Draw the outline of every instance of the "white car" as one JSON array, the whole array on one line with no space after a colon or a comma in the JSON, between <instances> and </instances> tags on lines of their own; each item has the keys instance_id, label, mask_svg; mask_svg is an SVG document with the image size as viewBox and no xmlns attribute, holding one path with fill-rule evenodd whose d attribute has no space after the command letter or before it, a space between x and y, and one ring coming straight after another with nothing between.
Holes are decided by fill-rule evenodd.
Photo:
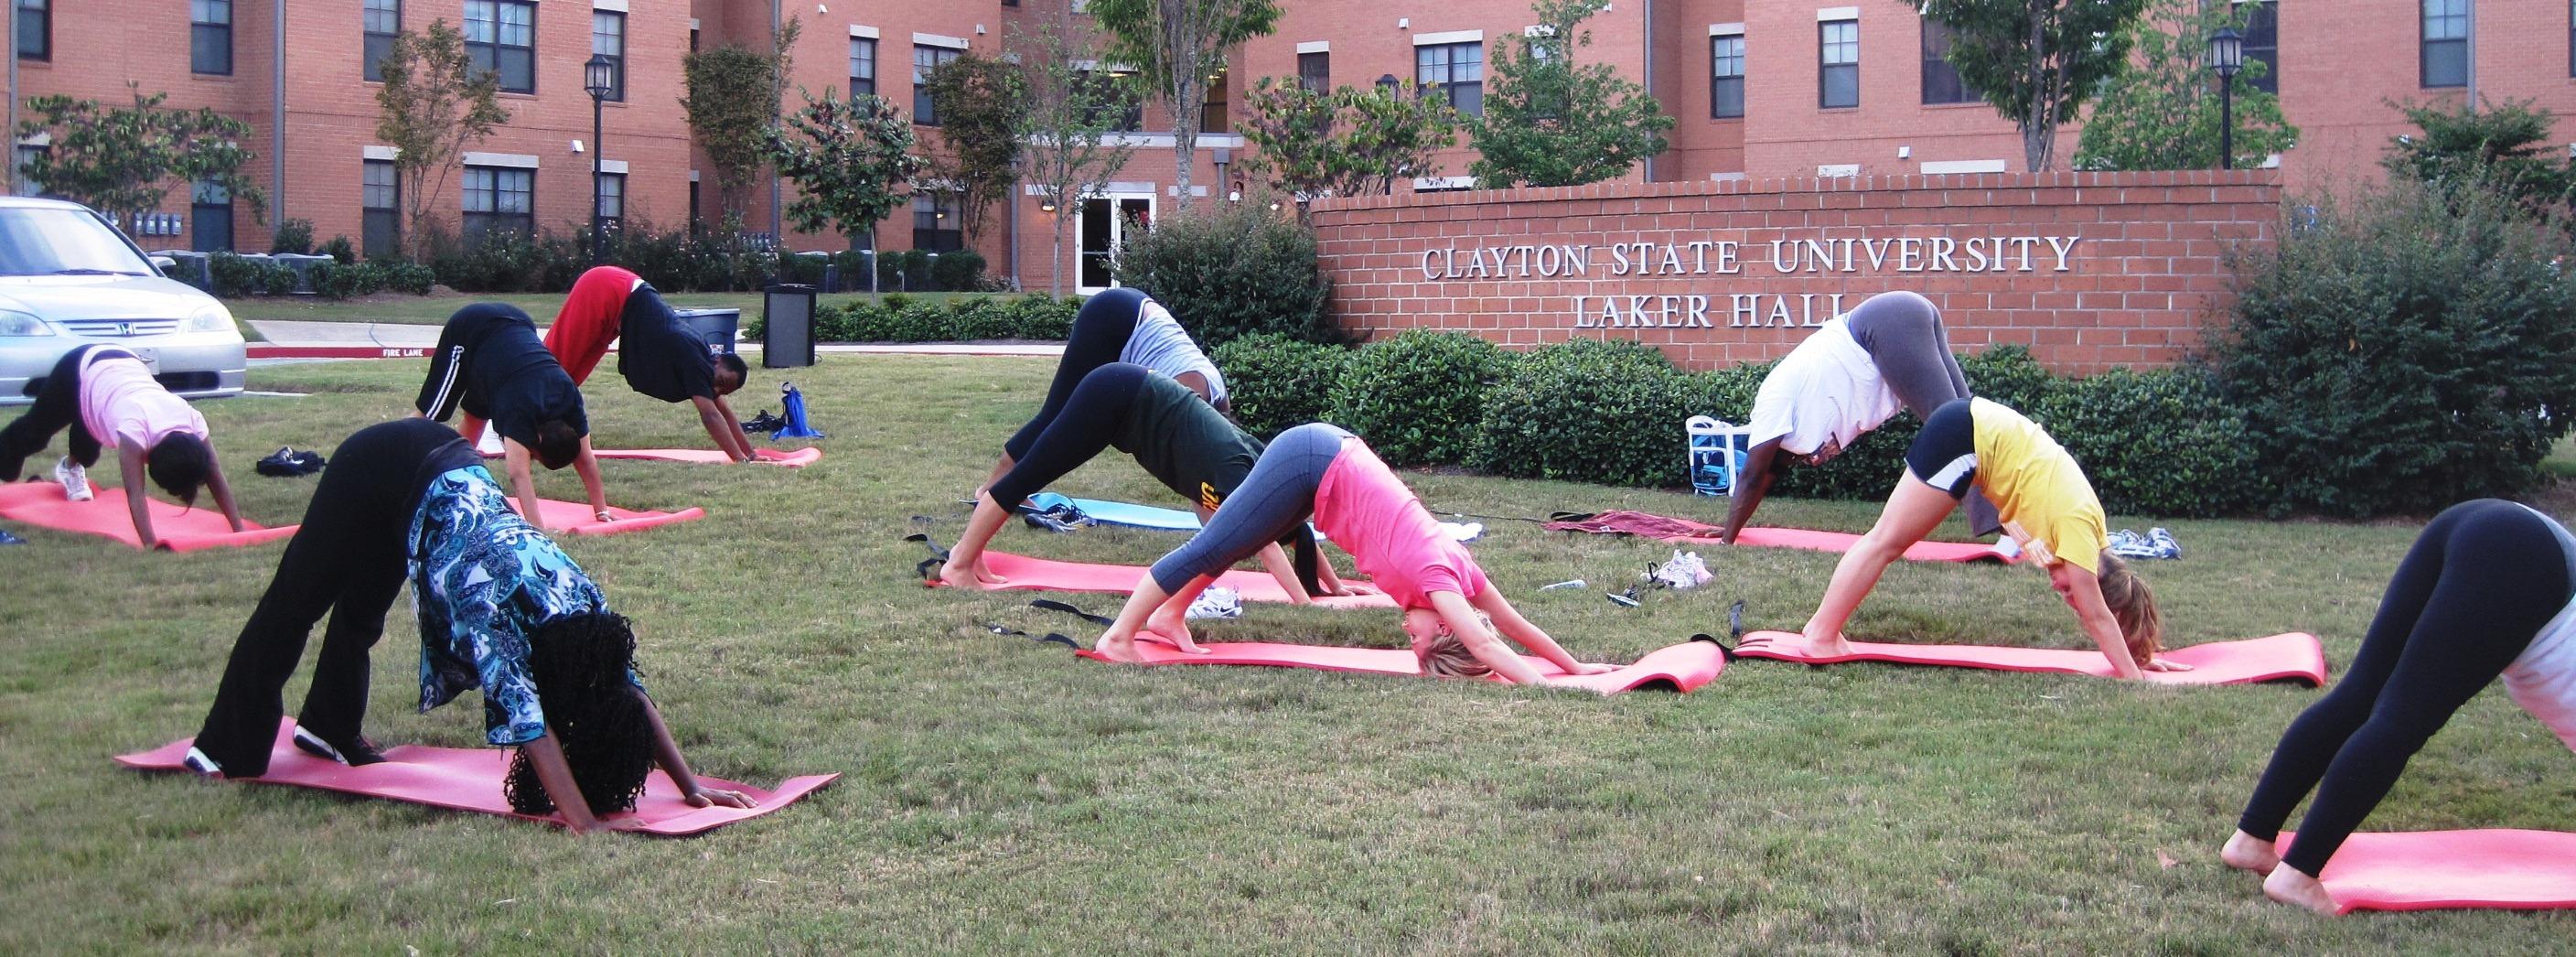
<instances>
[{"instance_id":1,"label":"white car","mask_svg":"<svg viewBox=\"0 0 2576 957\"><path fill-rule=\"evenodd\" d=\"M230 396L244 390L246 344L224 304L200 290L164 276L154 262L111 223L84 205L54 200L0 196L0 404L27 404L63 354L85 343L110 344L134 353L152 367L158 380L172 392L191 398Z\"/></svg>"}]
</instances>

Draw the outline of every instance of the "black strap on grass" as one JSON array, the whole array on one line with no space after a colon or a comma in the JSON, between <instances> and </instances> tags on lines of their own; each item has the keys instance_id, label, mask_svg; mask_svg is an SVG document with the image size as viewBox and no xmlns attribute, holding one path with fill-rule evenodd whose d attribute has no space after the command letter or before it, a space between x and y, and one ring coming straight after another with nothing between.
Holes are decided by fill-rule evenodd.
<instances>
[{"instance_id":1,"label":"black strap on grass","mask_svg":"<svg viewBox=\"0 0 2576 957\"><path fill-rule=\"evenodd\" d=\"M1114 624L1114 619L1106 616L1089 613L1068 603L1051 599L1038 599L1030 602L1030 607L1052 611L1059 611L1071 614L1098 625L1107 626Z\"/></svg>"},{"instance_id":2,"label":"black strap on grass","mask_svg":"<svg viewBox=\"0 0 2576 957\"><path fill-rule=\"evenodd\" d=\"M1732 604L1729 611L1729 627L1731 639L1740 644L1744 633L1743 616L1747 603L1740 598ZM1741 660L1741 656L1729 645L1706 633L1699 633L1692 636L1690 640L1708 642L1717 646L1721 653L1723 660L1730 663Z\"/></svg>"},{"instance_id":3,"label":"black strap on grass","mask_svg":"<svg viewBox=\"0 0 2576 957\"><path fill-rule=\"evenodd\" d=\"M902 541L919 543L929 550L933 557L921 561L916 564L916 576L924 581L935 581L939 579L936 573L937 567L945 564L950 558L949 550L933 542L925 533L915 533L903 537Z\"/></svg>"},{"instance_id":4,"label":"black strap on grass","mask_svg":"<svg viewBox=\"0 0 2576 957\"><path fill-rule=\"evenodd\" d=\"M1043 635L1033 635L1027 632L995 624L986 624L987 630L996 635L1010 635L1027 637L1034 641L1057 643L1078 651L1082 648L1074 639L1060 633L1050 632Z\"/></svg>"}]
</instances>

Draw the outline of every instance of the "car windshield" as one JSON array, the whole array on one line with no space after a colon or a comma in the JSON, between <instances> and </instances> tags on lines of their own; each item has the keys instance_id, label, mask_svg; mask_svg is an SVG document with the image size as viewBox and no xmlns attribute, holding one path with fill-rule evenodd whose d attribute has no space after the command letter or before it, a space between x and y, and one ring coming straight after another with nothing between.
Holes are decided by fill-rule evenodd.
<instances>
[{"instance_id":1,"label":"car windshield","mask_svg":"<svg viewBox=\"0 0 2576 957\"><path fill-rule=\"evenodd\" d=\"M13 276L43 275L152 275L151 266L105 224L86 210L62 208L20 208L0 208L0 275Z\"/></svg>"}]
</instances>

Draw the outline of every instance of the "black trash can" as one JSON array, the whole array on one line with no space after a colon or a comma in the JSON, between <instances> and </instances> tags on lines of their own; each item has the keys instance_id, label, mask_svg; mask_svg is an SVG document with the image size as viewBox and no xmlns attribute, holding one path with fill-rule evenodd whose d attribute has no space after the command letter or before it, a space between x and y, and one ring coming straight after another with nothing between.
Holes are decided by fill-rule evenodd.
<instances>
[{"instance_id":1,"label":"black trash can","mask_svg":"<svg viewBox=\"0 0 2576 957\"><path fill-rule=\"evenodd\" d=\"M674 309L674 316L706 340L712 353L734 353L738 331L740 310L728 308Z\"/></svg>"},{"instance_id":2,"label":"black trash can","mask_svg":"<svg viewBox=\"0 0 2576 957\"><path fill-rule=\"evenodd\" d=\"M773 284L764 290L763 366L767 368L786 368L815 365L814 321L816 305L816 287L800 284Z\"/></svg>"}]
</instances>

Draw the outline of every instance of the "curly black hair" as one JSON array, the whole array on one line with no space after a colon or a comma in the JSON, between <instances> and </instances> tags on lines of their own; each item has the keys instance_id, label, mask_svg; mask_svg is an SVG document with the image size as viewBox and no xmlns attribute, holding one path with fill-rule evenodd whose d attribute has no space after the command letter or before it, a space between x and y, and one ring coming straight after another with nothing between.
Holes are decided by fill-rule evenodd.
<instances>
[{"instance_id":1,"label":"curly black hair","mask_svg":"<svg viewBox=\"0 0 2576 957\"><path fill-rule=\"evenodd\" d=\"M609 612L594 612L549 621L530 636L529 670L545 714L547 734L555 737L587 806L597 816L632 810L652 767L653 743L643 695L628 682L636 642L628 619ZM514 758L503 789L515 811L534 816L550 814L556 809L524 748Z\"/></svg>"}]
</instances>

